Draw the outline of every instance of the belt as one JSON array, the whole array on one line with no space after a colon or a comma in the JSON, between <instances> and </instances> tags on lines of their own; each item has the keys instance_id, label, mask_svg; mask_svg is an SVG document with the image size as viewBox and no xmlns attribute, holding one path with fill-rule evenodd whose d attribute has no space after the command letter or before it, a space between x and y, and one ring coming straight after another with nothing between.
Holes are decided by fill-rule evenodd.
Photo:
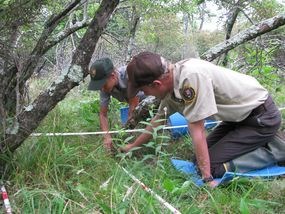
<instances>
[{"instance_id":1,"label":"belt","mask_svg":"<svg viewBox=\"0 0 285 214\"><path fill-rule=\"evenodd\" d=\"M267 110L266 109L264 104L262 104L260 105L251 111L250 115L248 116L255 116L263 113Z\"/></svg>"},{"instance_id":2,"label":"belt","mask_svg":"<svg viewBox=\"0 0 285 214\"><path fill-rule=\"evenodd\" d=\"M273 102L271 96L268 96L268 97L263 104L259 105L259 106L252 110L249 116L255 116L263 113L267 110L266 107L267 106Z\"/></svg>"}]
</instances>

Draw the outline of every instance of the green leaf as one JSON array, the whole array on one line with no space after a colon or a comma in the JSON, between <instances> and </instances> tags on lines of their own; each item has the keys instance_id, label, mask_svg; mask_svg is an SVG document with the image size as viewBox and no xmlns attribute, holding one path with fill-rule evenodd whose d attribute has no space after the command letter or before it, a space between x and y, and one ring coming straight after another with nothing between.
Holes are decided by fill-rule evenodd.
<instances>
[{"instance_id":1,"label":"green leaf","mask_svg":"<svg viewBox=\"0 0 285 214\"><path fill-rule=\"evenodd\" d=\"M165 179L163 182L163 187L166 191L171 192L174 190L175 186L174 182L173 181L169 179Z\"/></svg>"},{"instance_id":2,"label":"green leaf","mask_svg":"<svg viewBox=\"0 0 285 214\"><path fill-rule=\"evenodd\" d=\"M240 205L240 210L242 214L249 214L249 209L247 204L245 200L243 199L245 198L241 198Z\"/></svg>"},{"instance_id":3,"label":"green leaf","mask_svg":"<svg viewBox=\"0 0 285 214\"><path fill-rule=\"evenodd\" d=\"M127 137L124 141L126 143L127 143L133 139L135 137L133 136L129 136L131 137Z\"/></svg>"}]
</instances>

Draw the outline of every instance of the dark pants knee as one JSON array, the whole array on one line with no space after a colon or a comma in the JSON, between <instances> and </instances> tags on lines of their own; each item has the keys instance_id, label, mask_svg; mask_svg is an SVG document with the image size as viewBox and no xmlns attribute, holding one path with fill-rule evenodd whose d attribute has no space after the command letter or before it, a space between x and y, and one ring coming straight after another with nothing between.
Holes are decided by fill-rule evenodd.
<instances>
[{"instance_id":1,"label":"dark pants knee","mask_svg":"<svg viewBox=\"0 0 285 214\"><path fill-rule=\"evenodd\" d=\"M211 173L214 178L219 178L223 176L226 171L223 164L211 164Z\"/></svg>"}]
</instances>

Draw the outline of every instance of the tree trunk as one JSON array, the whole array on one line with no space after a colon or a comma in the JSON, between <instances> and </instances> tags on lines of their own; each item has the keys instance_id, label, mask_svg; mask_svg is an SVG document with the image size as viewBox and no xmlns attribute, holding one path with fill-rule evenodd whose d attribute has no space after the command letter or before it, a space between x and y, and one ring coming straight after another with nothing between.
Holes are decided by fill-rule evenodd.
<instances>
[{"instance_id":1,"label":"tree trunk","mask_svg":"<svg viewBox=\"0 0 285 214\"><path fill-rule=\"evenodd\" d=\"M39 95L34 101L34 102L20 112L16 117L16 121L13 126L9 130L5 130L5 135L2 139L0 144L2 153L12 152L16 150L23 142L38 126L44 118L56 105L59 101L63 100L67 93L81 82L88 74L88 66L98 40L106 26L109 19L116 6L119 4L119 0L103 0L100 5L87 30L80 42L72 58L72 62L67 71L44 92Z\"/></svg>"}]
</instances>

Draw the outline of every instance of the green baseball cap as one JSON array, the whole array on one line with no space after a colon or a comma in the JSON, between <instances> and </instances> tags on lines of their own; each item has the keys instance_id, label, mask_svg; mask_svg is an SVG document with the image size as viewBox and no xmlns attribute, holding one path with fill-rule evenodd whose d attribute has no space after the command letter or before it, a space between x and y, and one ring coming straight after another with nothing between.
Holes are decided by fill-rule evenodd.
<instances>
[{"instance_id":1,"label":"green baseball cap","mask_svg":"<svg viewBox=\"0 0 285 214\"><path fill-rule=\"evenodd\" d=\"M95 61L91 66L89 72L91 79L88 88L88 90L101 90L101 89L106 82L107 79L110 75L114 69L113 63L112 63L111 59L107 58L102 58L98 60Z\"/></svg>"}]
</instances>

